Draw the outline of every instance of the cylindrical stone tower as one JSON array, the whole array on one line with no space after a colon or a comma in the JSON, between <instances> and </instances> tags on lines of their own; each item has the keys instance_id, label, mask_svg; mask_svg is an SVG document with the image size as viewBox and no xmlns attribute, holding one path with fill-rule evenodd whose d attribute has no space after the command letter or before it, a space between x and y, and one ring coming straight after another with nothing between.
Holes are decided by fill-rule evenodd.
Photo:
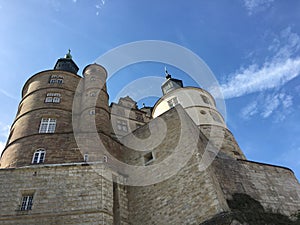
<instances>
[{"instance_id":1,"label":"cylindrical stone tower","mask_svg":"<svg viewBox=\"0 0 300 225\"><path fill-rule=\"evenodd\" d=\"M160 115L176 105L180 103L187 113L208 139L220 150L230 156L236 158L245 159L245 157L234 138L231 132L227 128L223 116L217 111L215 100L211 94L203 89L194 87L183 87L182 81L177 79L171 78L171 75L167 74L167 80L162 84L163 97L155 104L152 115L154 118Z\"/></svg>"},{"instance_id":2,"label":"cylindrical stone tower","mask_svg":"<svg viewBox=\"0 0 300 225\"><path fill-rule=\"evenodd\" d=\"M58 60L53 70L49 70L40 72L31 77L26 83L23 88L22 97L16 117L11 127L10 134L5 148L2 154L0 165L1 168L26 166L27 165L44 163L49 164L76 162L81 162L85 160L84 155L79 149L74 137L72 118L72 110L74 95L80 94L81 105L86 103L86 107L82 107L81 117L84 119L92 114L96 116L96 121L99 132L110 133L109 122L108 95L106 91L105 81L107 76L104 68L96 64L88 66L83 72L84 78L77 75L78 69L69 52L66 57ZM90 107L89 103L96 97L97 101L96 107ZM82 96L78 85L82 80L84 85L83 94ZM88 131L82 126L83 131ZM103 87L99 91L99 86Z\"/></svg>"}]
</instances>

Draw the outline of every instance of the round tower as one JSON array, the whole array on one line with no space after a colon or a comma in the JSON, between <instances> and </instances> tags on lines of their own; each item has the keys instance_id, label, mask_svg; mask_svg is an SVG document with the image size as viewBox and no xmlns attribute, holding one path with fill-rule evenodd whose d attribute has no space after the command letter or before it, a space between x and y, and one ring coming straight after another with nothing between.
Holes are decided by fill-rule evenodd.
<instances>
[{"instance_id":1,"label":"round tower","mask_svg":"<svg viewBox=\"0 0 300 225\"><path fill-rule=\"evenodd\" d=\"M83 88L81 96L81 121L88 121L92 120L96 125L96 130L100 133L104 133L110 135L111 131L109 106L108 102L109 96L107 92L106 81L107 77L107 73L104 67L97 64L92 64L85 67L83 71L83 82L81 86ZM81 132L94 132L90 126L85 126L90 123L80 122L80 128Z\"/></svg>"},{"instance_id":2,"label":"round tower","mask_svg":"<svg viewBox=\"0 0 300 225\"><path fill-rule=\"evenodd\" d=\"M48 70L40 72L32 76L25 84L22 91L22 99L20 103L16 117L11 127L10 134L5 148L2 154L0 165L2 168L9 167L19 167L32 164L47 163L47 164L83 161L83 157L78 149L74 138L72 126L72 105L75 92L81 77L77 75L78 67L74 62L69 52L65 57L58 60L53 70Z\"/></svg>"},{"instance_id":3,"label":"round tower","mask_svg":"<svg viewBox=\"0 0 300 225\"><path fill-rule=\"evenodd\" d=\"M232 134L227 128L223 117L219 111L217 110L215 101L213 97L210 93L203 89L195 87L183 87L182 81L171 77L171 75L166 72L166 81L162 85L163 96L155 105L153 109L152 116L154 118L160 115L176 105L180 103L187 113L208 139L214 144L223 152L232 157L237 158L245 159L245 157L238 145Z\"/></svg>"}]
</instances>

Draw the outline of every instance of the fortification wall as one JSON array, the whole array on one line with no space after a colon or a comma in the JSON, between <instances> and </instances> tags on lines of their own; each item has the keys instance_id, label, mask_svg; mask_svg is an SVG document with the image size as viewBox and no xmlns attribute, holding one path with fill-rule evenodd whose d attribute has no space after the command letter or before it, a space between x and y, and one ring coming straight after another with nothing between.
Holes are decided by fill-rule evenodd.
<instances>
[{"instance_id":1,"label":"fortification wall","mask_svg":"<svg viewBox=\"0 0 300 225\"><path fill-rule=\"evenodd\" d=\"M206 145L203 134L202 134L180 105L179 105L150 122L150 127L155 131L155 127L164 122L167 128L166 136L158 146L151 146L151 141L144 144L145 152L136 151L134 152L126 151L127 160L132 164L141 166L153 172L155 178L159 178L167 175L169 170L176 170L176 165L187 155L189 155L189 159L178 172L164 181L142 186L136 186L128 187L128 193L130 216L130 224L135 225L162 224L166 225L183 224L199 224L219 213L229 210L227 204L220 188L216 181L215 176L209 168L203 171L199 171L199 163L197 155L203 153ZM149 127L145 126L136 130L134 133L139 139L146 139L155 134L150 135ZM154 153L155 158L150 164L144 165L143 155L150 150ZM154 178L142 173L137 179L142 182ZM171 162L166 161L174 154L182 154ZM132 144L129 137L125 137L126 145ZM159 164L165 166L160 170L154 167ZM137 140L133 138L132 142L135 143ZM132 179L129 175L128 179Z\"/></svg>"},{"instance_id":2,"label":"fortification wall","mask_svg":"<svg viewBox=\"0 0 300 225\"><path fill-rule=\"evenodd\" d=\"M285 215L290 216L296 213L300 210L300 185L292 171L286 168L264 164L243 160L234 160L217 158L213 164L214 170L222 189L226 199L231 200L233 195L239 193L246 194L260 203L266 212L279 213Z\"/></svg>"},{"instance_id":3,"label":"fortification wall","mask_svg":"<svg viewBox=\"0 0 300 225\"><path fill-rule=\"evenodd\" d=\"M112 225L113 221L114 201L116 200L116 196L114 192L112 180L103 179L103 175L112 177L111 171L101 165L95 166L89 166L86 164L79 164L77 165L51 166L50 165L38 166L31 166L26 168L8 169L0 169L0 180L5 182L0 182L0 195L1 201L0 220L0 224L6 225L41 224L53 225L60 224L99 224ZM118 201L121 218L120 224L126 225L128 216L127 207L127 200L123 198L126 194L126 188L118 186L117 191L118 196L120 196ZM33 194L33 201L32 210L20 211L22 196L29 194Z\"/></svg>"}]
</instances>

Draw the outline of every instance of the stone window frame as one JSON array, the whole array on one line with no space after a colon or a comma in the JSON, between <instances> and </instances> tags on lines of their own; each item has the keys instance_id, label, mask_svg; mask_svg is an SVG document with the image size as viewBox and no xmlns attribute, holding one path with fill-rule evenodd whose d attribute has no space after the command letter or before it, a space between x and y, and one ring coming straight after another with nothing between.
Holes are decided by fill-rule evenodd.
<instances>
[{"instance_id":1,"label":"stone window frame","mask_svg":"<svg viewBox=\"0 0 300 225\"><path fill-rule=\"evenodd\" d=\"M20 207L20 211L27 211L32 210L33 201L34 193L28 193L26 194L22 194L21 202Z\"/></svg>"},{"instance_id":2,"label":"stone window frame","mask_svg":"<svg viewBox=\"0 0 300 225\"><path fill-rule=\"evenodd\" d=\"M54 118L42 118L40 123L39 132L40 133L54 133L56 128L56 119Z\"/></svg>"},{"instance_id":3,"label":"stone window frame","mask_svg":"<svg viewBox=\"0 0 300 225\"><path fill-rule=\"evenodd\" d=\"M128 132L128 124L126 120L117 119L116 124L117 124L117 128L119 131Z\"/></svg>"},{"instance_id":4,"label":"stone window frame","mask_svg":"<svg viewBox=\"0 0 300 225\"><path fill-rule=\"evenodd\" d=\"M169 99L167 102L170 108L172 108L179 104L178 98L176 97L172 97L174 98Z\"/></svg>"},{"instance_id":5,"label":"stone window frame","mask_svg":"<svg viewBox=\"0 0 300 225\"><path fill-rule=\"evenodd\" d=\"M46 150L42 148L38 149L34 152L32 160L32 164L37 164L44 163L46 155Z\"/></svg>"}]
</instances>

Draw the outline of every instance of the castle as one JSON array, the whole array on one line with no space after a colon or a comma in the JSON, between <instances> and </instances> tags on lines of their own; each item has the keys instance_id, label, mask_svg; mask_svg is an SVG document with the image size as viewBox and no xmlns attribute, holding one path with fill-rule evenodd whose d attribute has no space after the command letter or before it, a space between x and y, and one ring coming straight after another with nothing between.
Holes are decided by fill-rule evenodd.
<instances>
[{"instance_id":1,"label":"castle","mask_svg":"<svg viewBox=\"0 0 300 225\"><path fill-rule=\"evenodd\" d=\"M92 64L85 67L82 77L76 74L79 69L69 53L63 58L58 59L53 69L40 72L28 79L23 88L21 101L0 161L0 224L62 224L143 225L153 224L162 225L193 225L300 224L300 186L291 169L247 160L232 134L228 129L221 114L217 110L215 101L211 94L198 87L184 87L182 81L171 77L167 72L162 88L163 96L156 102L155 106L138 108L136 102L128 96L121 98L118 103L108 104L108 97L106 86L107 72L101 65Z\"/></svg>"}]
</instances>

